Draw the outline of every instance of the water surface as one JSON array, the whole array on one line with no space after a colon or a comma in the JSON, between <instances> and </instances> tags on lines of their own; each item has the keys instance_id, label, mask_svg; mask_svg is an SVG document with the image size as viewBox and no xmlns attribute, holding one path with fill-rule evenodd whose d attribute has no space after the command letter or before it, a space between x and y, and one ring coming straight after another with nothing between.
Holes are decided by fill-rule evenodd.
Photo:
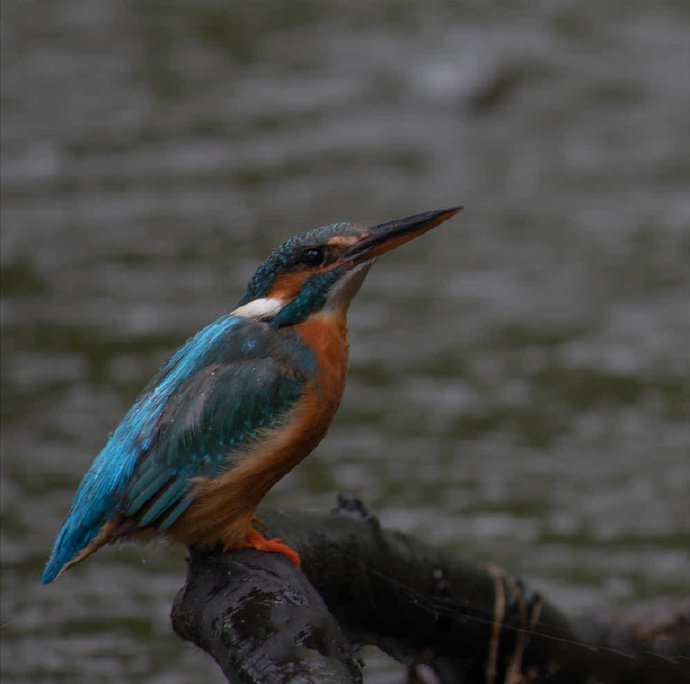
<instances>
[{"instance_id":1,"label":"water surface","mask_svg":"<svg viewBox=\"0 0 690 684\"><path fill-rule=\"evenodd\" d=\"M378 262L351 311L352 369L342 408L324 444L269 496L275 506L328 510L343 489L358 493L387 526L421 536L479 561L492 560L524 578L572 614L654 597L687 595L690 575L688 552L688 223L688 21L682 4L625 2L497 3L405 2L332 4L315 1L242 3L65 0L61 3L9 2L3 7L2 144L3 421L2 442L3 679L8 682L222 682L214 662L171 634L168 612L185 573L182 550L155 546L104 550L50 587L39 587L38 576L79 479L141 387L171 352L198 328L234 306L252 270L274 245L298 231L340 219L374 223L463 201L467 210L453 222ZM375 656L368 667L370 683L397 681L399 669Z\"/></svg>"}]
</instances>

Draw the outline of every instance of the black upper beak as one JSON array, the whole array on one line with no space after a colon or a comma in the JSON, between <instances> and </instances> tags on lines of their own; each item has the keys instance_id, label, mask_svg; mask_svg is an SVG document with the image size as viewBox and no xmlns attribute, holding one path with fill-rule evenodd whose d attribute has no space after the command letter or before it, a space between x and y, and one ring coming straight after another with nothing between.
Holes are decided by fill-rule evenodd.
<instances>
[{"instance_id":1,"label":"black upper beak","mask_svg":"<svg viewBox=\"0 0 690 684\"><path fill-rule=\"evenodd\" d=\"M462 206L447 209L427 212L392 221L367 228L361 239L348 250L345 255L345 260L355 265L374 258L424 233L455 215L462 210Z\"/></svg>"}]
</instances>

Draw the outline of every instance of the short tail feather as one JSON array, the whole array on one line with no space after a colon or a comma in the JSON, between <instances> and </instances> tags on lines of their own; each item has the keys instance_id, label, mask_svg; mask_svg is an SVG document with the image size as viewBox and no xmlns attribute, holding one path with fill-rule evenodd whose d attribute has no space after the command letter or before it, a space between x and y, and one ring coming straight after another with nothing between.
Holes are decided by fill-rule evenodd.
<instances>
[{"instance_id":1,"label":"short tail feather","mask_svg":"<svg viewBox=\"0 0 690 684\"><path fill-rule=\"evenodd\" d=\"M105 524L100 529L73 528L69 517L56 540L52 553L43 571L40 582L45 585L53 581L69 568L81 561L112 540L114 531L120 521L118 518Z\"/></svg>"}]
</instances>

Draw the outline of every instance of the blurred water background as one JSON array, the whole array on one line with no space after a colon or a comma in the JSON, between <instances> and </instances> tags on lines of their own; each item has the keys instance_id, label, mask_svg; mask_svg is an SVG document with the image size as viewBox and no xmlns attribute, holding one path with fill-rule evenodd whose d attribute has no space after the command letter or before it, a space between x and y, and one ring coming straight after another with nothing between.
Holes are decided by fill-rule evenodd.
<instances>
[{"instance_id":1,"label":"blurred water background","mask_svg":"<svg viewBox=\"0 0 690 684\"><path fill-rule=\"evenodd\" d=\"M48 588L37 579L81 475L144 383L173 350L197 329L234 306L250 273L275 245L295 232L339 219L378 222L463 201L467 209L456 220L379 262L351 310L352 368L343 405L328 438L269 498L278 507L329 510L338 491L355 491L386 525L515 572L572 614L689 593L688 271L690 204L688 193L688 10L676 1L410 2L63 0L59 3L9 0L2 11L2 669L4 682L138 682L174 684L224 681L212 660L172 635L167 614L186 573L182 550L155 545L104 550ZM398 667L376 654L369 659L368 682L400 681Z\"/></svg>"}]
</instances>

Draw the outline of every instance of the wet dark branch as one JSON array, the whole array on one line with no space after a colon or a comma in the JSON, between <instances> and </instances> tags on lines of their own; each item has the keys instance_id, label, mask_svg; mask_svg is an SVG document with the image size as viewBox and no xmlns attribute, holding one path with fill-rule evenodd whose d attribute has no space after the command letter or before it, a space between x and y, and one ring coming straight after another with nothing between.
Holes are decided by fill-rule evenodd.
<instances>
[{"instance_id":1,"label":"wet dark branch","mask_svg":"<svg viewBox=\"0 0 690 684\"><path fill-rule=\"evenodd\" d=\"M176 599L172 617L175 630L183 638L192 641L215 657L230 682L360 682L362 675L351 644L373 644L405 664L426 663L434 669L443 683L514 683L522 676L555 684L572 684L594 680L607 683L673 684L688 681L682 663L639 648L625 653L584 643L568 620L553 606L496 567L480 567L398 533L383 530L355 498L342 497L335 515L286 514L267 509L260 511L267 537L279 537L302 554L303 572L299 572L282 556L246 550L225 554L191 553L187 583Z\"/></svg>"},{"instance_id":2,"label":"wet dark branch","mask_svg":"<svg viewBox=\"0 0 690 684\"><path fill-rule=\"evenodd\" d=\"M205 555L190 553L187 582L176 598L172 613L173 628L179 636L194 643L214 657L230 682L274 682L278 684L290 682L340 684L361 682L361 669L353 649L337 622L328 611L322 599L304 574L300 572L282 555L246 549L229 554Z\"/></svg>"}]
</instances>

